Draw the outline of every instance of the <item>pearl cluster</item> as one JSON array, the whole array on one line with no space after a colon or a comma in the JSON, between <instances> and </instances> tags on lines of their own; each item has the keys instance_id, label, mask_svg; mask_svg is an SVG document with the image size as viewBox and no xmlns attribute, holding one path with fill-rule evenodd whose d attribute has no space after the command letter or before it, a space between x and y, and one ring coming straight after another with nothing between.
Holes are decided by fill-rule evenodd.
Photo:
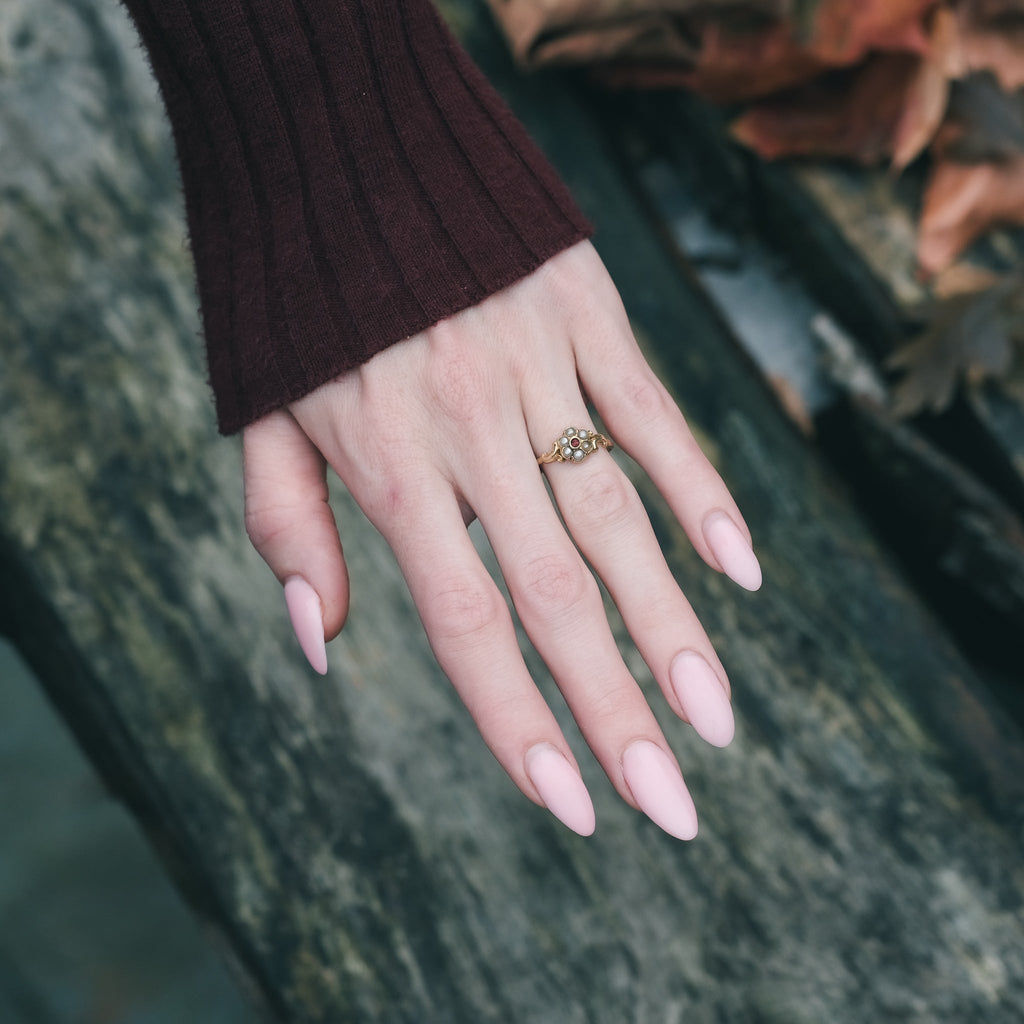
<instances>
[{"instance_id":1,"label":"pearl cluster","mask_svg":"<svg viewBox=\"0 0 1024 1024\"><path fill-rule=\"evenodd\" d=\"M567 461L580 461L588 454L596 450L597 445L588 430L570 427L565 430L557 443L558 449L563 459Z\"/></svg>"}]
</instances>

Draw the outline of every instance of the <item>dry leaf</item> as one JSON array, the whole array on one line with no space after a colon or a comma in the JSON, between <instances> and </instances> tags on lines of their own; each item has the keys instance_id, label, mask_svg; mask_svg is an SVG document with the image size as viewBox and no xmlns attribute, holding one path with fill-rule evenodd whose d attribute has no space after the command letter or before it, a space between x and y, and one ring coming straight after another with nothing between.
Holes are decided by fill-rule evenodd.
<instances>
[{"instance_id":1,"label":"dry leaf","mask_svg":"<svg viewBox=\"0 0 1024 1024\"><path fill-rule=\"evenodd\" d=\"M904 96L917 79L921 58L907 54L878 54L854 71L837 72L801 89L752 106L732 126L732 135L766 159L798 155L823 155L849 158L863 164L872 164L889 155L906 107Z\"/></svg>"},{"instance_id":2,"label":"dry leaf","mask_svg":"<svg viewBox=\"0 0 1024 1024\"><path fill-rule=\"evenodd\" d=\"M980 26L972 23L964 29L961 36L962 54L966 67L977 70L986 69L993 71L1004 91L1012 92L1024 86L1024 24L1011 27Z\"/></svg>"},{"instance_id":3,"label":"dry leaf","mask_svg":"<svg viewBox=\"0 0 1024 1024\"><path fill-rule=\"evenodd\" d=\"M974 240L993 227L999 225L1024 225L1024 155L1005 162L969 165L946 160L938 161L931 172L924 196L916 254L920 273L926 278L934 276L950 265Z\"/></svg>"},{"instance_id":4,"label":"dry leaf","mask_svg":"<svg viewBox=\"0 0 1024 1024\"><path fill-rule=\"evenodd\" d=\"M937 0L821 0L800 7L804 13L797 26L788 21L779 22L756 33L731 30L719 20L709 19L699 32L698 61L693 71L677 77L677 82L719 103L745 102L799 86L832 69L853 66L875 50L923 54L929 46L924 24L928 12L937 7Z\"/></svg>"},{"instance_id":5,"label":"dry leaf","mask_svg":"<svg viewBox=\"0 0 1024 1024\"><path fill-rule=\"evenodd\" d=\"M877 53L852 70L818 77L811 85L752 106L733 124L733 134L765 158L796 155L819 155L848 157L866 165L890 157L894 170L902 170L929 145L943 119L948 104L950 73L957 65L959 23L951 10L942 7L933 13L923 53Z\"/></svg>"},{"instance_id":6,"label":"dry leaf","mask_svg":"<svg viewBox=\"0 0 1024 1024\"><path fill-rule=\"evenodd\" d=\"M832 65L848 65L858 62L871 51L925 52L929 42L925 29L925 15L939 6L937 0L833 0L819 4L814 10L814 26L810 46L812 52L825 62Z\"/></svg>"},{"instance_id":7,"label":"dry leaf","mask_svg":"<svg viewBox=\"0 0 1024 1024\"><path fill-rule=\"evenodd\" d=\"M866 164L889 158L895 171L902 170L930 145L937 159L924 199L918 248L919 266L926 277L943 271L971 241L997 223L1024 224L1024 92L1013 91L1024 81L1024 0L763 0L489 0L520 61L529 67L550 63L591 63L609 83L686 86L717 102L757 102L734 125L735 136L769 159L790 154L841 156Z\"/></svg>"},{"instance_id":8,"label":"dry leaf","mask_svg":"<svg viewBox=\"0 0 1024 1024\"><path fill-rule=\"evenodd\" d=\"M534 68L551 65L588 64L613 60L642 66L692 68L696 59L700 29L709 19L749 33L780 22L788 11L788 0L615 0L489 0L493 12L509 41L513 54L523 67Z\"/></svg>"},{"instance_id":9,"label":"dry leaf","mask_svg":"<svg viewBox=\"0 0 1024 1024\"><path fill-rule=\"evenodd\" d=\"M1021 277L1015 275L982 292L962 293L937 304L928 328L888 359L887 367L904 371L904 376L892 393L892 411L896 416L907 417L925 411L940 413L948 407L960 382L965 379L975 381L1007 373L1013 363L1015 338L1020 324L1020 304L1016 297L1022 285Z\"/></svg>"},{"instance_id":10,"label":"dry leaf","mask_svg":"<svg viewBox=\"0 0 1024 1024\"><path fill-rule=\"evenodd\" d=\"M891 140L891 166L897 173L905 168L925 150L935 135L946 114L950 91L950 78L959 71L960 31L958 20L951 9L944 7L936 11L931 23L927 50L918 63L917 70L903 92L902 109Z\"/></svg>"}]
</instances>

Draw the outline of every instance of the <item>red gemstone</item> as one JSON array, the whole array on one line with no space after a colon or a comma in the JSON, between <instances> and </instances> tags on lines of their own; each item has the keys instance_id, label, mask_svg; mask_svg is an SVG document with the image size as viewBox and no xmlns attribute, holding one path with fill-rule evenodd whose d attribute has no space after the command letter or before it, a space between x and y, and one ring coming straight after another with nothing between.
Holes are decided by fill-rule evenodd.
<instances>
[{"instance_id":1,"label":"red gemstone","mask_svg":"<svg viewBox=\"0 0 1024 1024\"><path fill-rule=\"evenodd\" d=\"M573 437L570 441L570 446L575 449L579 448L581 443L578 437Z\"/></svg>"}]
</instances>

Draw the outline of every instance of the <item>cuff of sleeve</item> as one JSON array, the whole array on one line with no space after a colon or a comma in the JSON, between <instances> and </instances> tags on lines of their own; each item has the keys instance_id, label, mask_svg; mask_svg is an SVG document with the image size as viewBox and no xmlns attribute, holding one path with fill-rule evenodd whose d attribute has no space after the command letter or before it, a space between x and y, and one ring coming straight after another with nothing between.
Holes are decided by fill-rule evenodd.
<instances>
[{"instance_id":1,"label":"cuff of sleeve","mask_svg":"<svg viewBox=\"0 0 1024 1024\"><path fill-rule=\"evenodd\" d=\"M219 428L228 434L360 364L384 348L421 331L524 277L558 252L589 235L590 227L538 149L446 29L429 0L408 0L399 6L384 0L249 0L126 0L149 50L174 129L180 161Z\"/></svg>"}]
</instances>

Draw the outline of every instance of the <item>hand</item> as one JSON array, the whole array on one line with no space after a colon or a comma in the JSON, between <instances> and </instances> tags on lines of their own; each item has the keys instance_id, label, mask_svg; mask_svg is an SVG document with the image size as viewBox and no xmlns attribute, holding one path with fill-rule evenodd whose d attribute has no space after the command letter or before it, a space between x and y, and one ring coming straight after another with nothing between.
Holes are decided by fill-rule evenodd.
<instances>
[{"instance_id":1,"label":"hand","mask_svg":"<svg viewBox=\"0 0 1024 1024\"><path fill-rule=\"evenodd\" d=\"M594 810L568 743L524 666L509 608L469 540L466 525L478 516L496 555L522 625L549 667L592 750L620 795L675 837L696 835L696 813L674 757L648 705L617 649L588 560L608 588L634 641L673 709L711 743L725 746L734 735L728 680L711 644L667 566L638 494L608 452L600 449L578 464L549 464L542 470L570 533L563 527L535 460L568 425L591 428L584 391L602 417L610 436L648 472L705 561L751 591L762 579L745 524L722 480L696 445L682 415L639 352L615 288L590 243L581 243L549 260L529 277L416 336L382 351L367 363L248 427L244 433L247 529L255 546L283 584L297 633L315 669L326 671L324 641L340 631L348 608L348 577L326 490L325 459L396 553L435 654L496 757L522 792L582 835L594 831Z\"/></svg>"}]
</instances>

